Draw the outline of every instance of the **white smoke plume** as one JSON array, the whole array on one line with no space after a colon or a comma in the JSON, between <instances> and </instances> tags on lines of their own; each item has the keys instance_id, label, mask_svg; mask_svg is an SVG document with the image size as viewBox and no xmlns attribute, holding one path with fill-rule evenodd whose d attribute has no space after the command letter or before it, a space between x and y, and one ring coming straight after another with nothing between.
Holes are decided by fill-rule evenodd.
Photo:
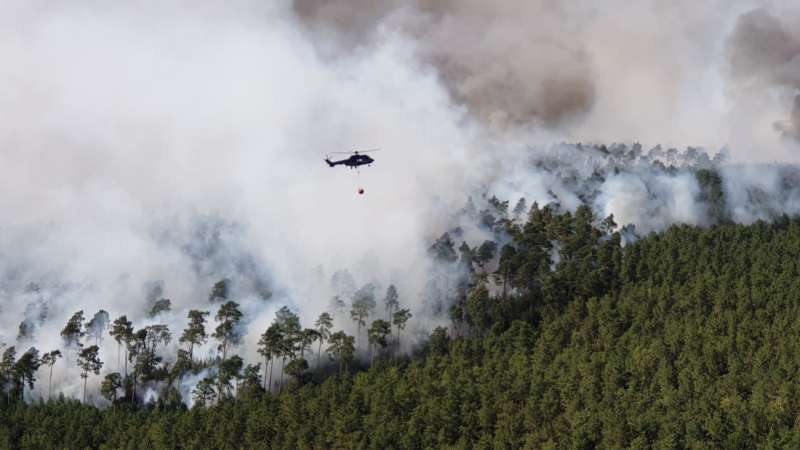
<instances>
[{"instance_id":1,"label":"white smoke plume","mask_svg":"<svg viewBox=\"0 0 800 450\"><path fill-rule=\"evenodd\" d=\"M376 282L380 297L390 282L397 285L401 303L416 312L411 324L426 330L439 319L425 317L426 252L431 240L452 226L453 215L468 198L488 191L513 201L520 197L573 209L583 201L646 234L674 223L711 224L697 179L687 169L653 170L654 159L681 165L675 152L655 150L651 159L616 160L593 148L549 144L554 141L641 142L730 148L734 161L796 161L796 123L786 119L796 100L796 38L767 58L752 60L751 38L771 43L796 29L797 7L787 0L763 4L755 0L641 3L568 1L394 1L381 3L358 1L197 2L143 0L121 3L0 0L0 320L2 341L14 344L22 321L31 326L30 336L18 342L45 350L61 347L60 329L77 309L89 317L102 307L114 318L126 313L137 327L166 322L173 332L172 355L188 309L216 309L208 303L209 287L220 278L229 277L246 316L246 342L237 350L250 362L258 361L254 344L283 303L298 311L306 327L330 304L332 274L349 268L359 285ZM720 166L730 218L745 222L798 211L797 195L785 182L795 176L780 165ZM375 165L358 173L322 164L325 153L380 146ZM73 361L58 362L53 390L80 397L81 384ZM174 310L156 318L148 318L147 286L160 280ZM105 371L116 370L116 344L108 337L101 343ZM465 226L467 240L485 237ZM335 326L350 330L353 323L341 319ZM754 201L774 194L786 201ZM211 342L200 353L214 355Z\"/></svg>"}]
</instances>

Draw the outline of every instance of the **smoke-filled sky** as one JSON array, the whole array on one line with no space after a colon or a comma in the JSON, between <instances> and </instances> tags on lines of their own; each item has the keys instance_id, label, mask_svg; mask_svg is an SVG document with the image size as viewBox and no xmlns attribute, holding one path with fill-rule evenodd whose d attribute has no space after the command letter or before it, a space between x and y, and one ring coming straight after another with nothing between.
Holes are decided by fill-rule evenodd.
<instances>
[{"instance_id":1,"label":"smoke-filled sky","mask_svg":"<svg viewBox=\"0 0 800 450\"><path fill-rule=\"evenodd\" d=\"M297 0L294 7L319 48L332 59L362 47L371 47L393 33L400 33L414 41L416 58L434 70L446 91L483 123L501 130L523 126L543 129L574 140L605 141L634 140L680 146L695 145L716 148L729 144L742 159L781 159L791 146L777 141L776 128L787 137L797 139L797 109L793 101L800 86L798 82L800 45L798 30L800 7L792 1L712 0L662 2L515 0L484 1L398 0L383 2L345 0Z\"/></svg>"},{"instance_id":2,"label":"smoke-filled sky","mask_svg":"<svg viewBox=\"0 0 800 450\"><path fill-rule=\"evenodd\" d=\"M420 309L426 248L449 224L449 213L486 190L543 201L555 190L563 202L578 195L539 172L524 169L542 147L559 141L618 142L728 148L734 162L795 162L800 151L800 9L794 1L714 0L662 2L392 0L200 1L61 2L41 0L0 0L0 338L13 344L19 322L47 303L47 316L31 342L46 351L60 344L59 331L72 312L84 308L88 317L101 307L143 323L147 283L161 279L175 310L169 322L177 335L188 308L207 308L209 284L224 276L240 281L239 297L250 322L243 354L254 356L253 344L281 303L291 304L307 323L328 305L330 275L347 267L359 282L397 283L404 303ZM647 172L608 178L594 204L603 214L614 213L651 231L673 222L707 223L691 204L698 187L689 175L653 177ZM327 153L380 146L374 166L356 173L340 167L329 169L321 160ZM731 169L743 180L757 180L768 193L781 187L770 168L748 169ZM580 158L564 159L580 173L591 174ZM274 294L268 303L257 295L262 280ZM747 209L740 217L744 222L761 216ZM35 295L23 288L33 281L42 287ZM658 215L642 206L657 200Z\"/></svg>"}]
</instances>

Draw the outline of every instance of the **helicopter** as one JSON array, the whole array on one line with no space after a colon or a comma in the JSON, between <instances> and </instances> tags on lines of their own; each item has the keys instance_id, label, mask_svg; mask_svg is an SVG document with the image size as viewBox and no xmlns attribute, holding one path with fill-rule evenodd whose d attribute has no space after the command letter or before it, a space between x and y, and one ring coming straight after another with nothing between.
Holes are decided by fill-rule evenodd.
<instances>
[{"instance_id":1,"label":"helicopter","mask_svg":"<svg viewBox=\"0 0 800 450\"><path fill-rule=\"evenodd\" d=\"M353 169L355 169L363 165L370 165L375 161L372 157L363 154L378 151L381 149L371 149L364 151L342 152L332 152L338 154L350 154L352 155L348 158L336 161L331 161L329 157L326 157L324 161L328 164L329 167L334 167L337 165L344 165Z\"/></svg>"}]
</instances>

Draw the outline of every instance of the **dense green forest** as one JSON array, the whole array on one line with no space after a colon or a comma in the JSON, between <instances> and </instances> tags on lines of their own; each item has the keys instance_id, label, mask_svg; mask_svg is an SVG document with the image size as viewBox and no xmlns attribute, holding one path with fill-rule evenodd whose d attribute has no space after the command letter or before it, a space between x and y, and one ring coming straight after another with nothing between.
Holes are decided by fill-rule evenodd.
<instances>
[{"instance_id":1,"label":"dense green forest","mask_svg":"<svg viewBox=\"0 0 800 450\"><path fill-rule=\"evenodd\" d=\"M234 326L214 330L222 355L216 362L196 361L191 354L192 322L202 324L206 314L198 311L180 340L188 346L173 368L156 362L157 330L142 334L130 376L104 380L103 389L114 406L102 409L65 398L24 404L15 392L26 387L23 358L9 360L3 370L8 394L0 409L0 445L4 448L370 448L800 448L800 383L800 272L800 220L786 217L745 226L725 223L706 228L679 226L626 243L612 218L598 218L585 206L570 214L551 207L518 205L511 214L506 203L491 199L496 212L482 211L484 225L498 237L477 247L457 244L457 231L444 235L431 246L431 257L460 270L447 311L451 325L437 328L410 356L391 351L401 324L410 319L397 308L389 319L368 322L369 360L354 359L354 337L325 328L325 317L306 333L286 310L263 335L265 361L276 361L289 380L272 390L271 370L225 355ZM148 404L128 401L130 390L150 376L169 380L216 365L221 375L204 379L195 391L195 405L190 409L167 394ZM324 336L333 364L312 371L302 354L315 329ZM217 321L238 320L234 302L220 302ZM87 346L81 352L87 377L95 372ZM118 333L137 334L120 321ZM361 326L356 298L351 313Z\"/></svg>"}]
</instances>

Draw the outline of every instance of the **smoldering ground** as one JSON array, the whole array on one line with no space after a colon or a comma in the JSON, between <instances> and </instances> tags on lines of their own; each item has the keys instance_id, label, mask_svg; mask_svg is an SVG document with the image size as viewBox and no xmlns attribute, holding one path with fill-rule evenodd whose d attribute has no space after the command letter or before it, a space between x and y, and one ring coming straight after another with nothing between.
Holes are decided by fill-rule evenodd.
<instances>
[{"instance_id":1,"label":"smoldering ground","mask_svg":"<svg viewBox=\"0 0 800 450\"><path fill-rule=\"evenodd\" d=\"M615 162L595 149L576 151L574 146L549 146L552 141L642 142L730 149L733 161L795 161L791 113L795 91L793 40L764 60L750 61L750 41L791 35L798 14L792 2L772 2L763 14L757 1L645 2L621 9L617 3L561 2L389 2L376 6L354 1L313 2L128 2L120 4L0 1L0 171L0 302L4 341L13 344L21 321L32 323L32 336L23 344L48 349L61 346L60 330L73 312L127 314L138 327L148 324L145 284L161 280L174 311L158 319L178 334L189 308L211 309L207 297L212 282L232 277L246 316L246 339L239 352L255 362L255 342L281 304L290 304L307 324L330 304L332 273L348 267L361 283L397 284L403 303L418 313L411 322L425 331L439 319L425 317L426 251L432 240L453 225L453 215L469 197L493 191L502 197L559 203L569 210L586 201L647 233L677 222L705 225L712 222L698 198L702 188L688 169L663 172L636 158L622 171L609 170L593 184L576 182ZM794 211L795 196L780 165L721 167L734 219L748 221ZM327 152L381 146L375 166L357 173L330 169L320 161ZM75 367L64 364L53 379L68 396L79 392ZM107 369L115 368L116 344L109 338L101 345ZM761 207L754 190L792 200Z\"/></svg>"}]
</instances>

